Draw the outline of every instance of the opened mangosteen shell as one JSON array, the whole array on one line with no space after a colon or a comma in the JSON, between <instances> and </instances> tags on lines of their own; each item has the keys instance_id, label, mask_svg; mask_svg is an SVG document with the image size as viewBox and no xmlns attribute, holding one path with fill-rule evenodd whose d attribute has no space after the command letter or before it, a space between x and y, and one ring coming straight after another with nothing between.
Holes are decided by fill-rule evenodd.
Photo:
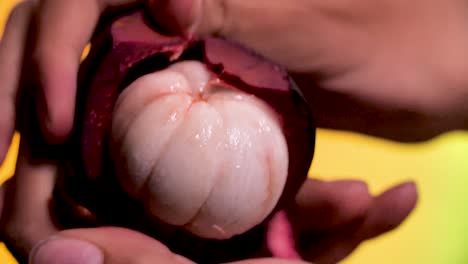
<instances>
[{"instance_id":1,"label":"opened mangosteen shell","mask_svg":"<svg viewBox=\"0 0 468 264\"><path fill-rule=\"evenodd\" d=\"M61 164L51 208L57 224L62 228L92 227L110 225L131 228L145 233L162 242L174 252L185 256L200 263L216 263L239 260L266 253L265 242L266 223L274 213L292 203L301 185L306 179L314 154L316 128L306 100L285 69L237 43L216 37L198 38L166 35L155 31L154 26L146 17L144 11L137 11L115 18L97 32L92 41L90 52L80 68L75 122L72 134L66 145L66 150L61 159ZM278 115L288 147L289 155L288 179L282 196L274 212L262 223L244 234L225 240L215 240L199 238L176 226L172 226L147 216L141 204L123 191L118 182L108 146L111 128L113 108L120 93L132 82L143 75L165 69L170 65L185 60L196 60L202 62L222 81L259 98L268 104Z\"/></svg>"}]
</instances>

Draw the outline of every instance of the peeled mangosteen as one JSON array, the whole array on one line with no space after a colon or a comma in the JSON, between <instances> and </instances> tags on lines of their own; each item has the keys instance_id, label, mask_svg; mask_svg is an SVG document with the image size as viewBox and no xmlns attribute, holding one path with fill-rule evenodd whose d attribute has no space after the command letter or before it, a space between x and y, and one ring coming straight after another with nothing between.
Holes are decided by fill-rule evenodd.
<instances>
[{"instance_id":1,"label":"peeled mangosteen","mask_svg":"<svg viewBox=\"0 0 468 264\"><path fill-rule=\"evenodd\" d=\"M306 102L286 70L237 43L216 37L200 38L171 36L158 33L140 10L114 19L97 33L91 44L90 53L80 68L79 89L74 130L67 145L55 191L54 210L58 224L64 228L116 225L140 230L162 241L172 250L202 263L215 263L251 257L264 246L266 223L272 215L292 201L301 185L305 181L313 157L315 140L315 126Z\"/></svg>"}]
</instances>

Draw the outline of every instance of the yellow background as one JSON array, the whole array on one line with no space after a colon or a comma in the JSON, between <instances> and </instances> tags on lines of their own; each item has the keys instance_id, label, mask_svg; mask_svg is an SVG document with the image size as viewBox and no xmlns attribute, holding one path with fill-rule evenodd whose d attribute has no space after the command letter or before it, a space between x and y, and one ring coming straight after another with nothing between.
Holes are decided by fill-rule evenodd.
<instances>
[{"instance_id":1,"label":"yellow background","mask_svg":"<svg viewBox=\"0 0 468 264\"><path fill-rule=\"evenodd\" d=\"M313 175L325 179L334 179L351 177L366 180L373 192L377 193L394 184L411 179L417 182L420 193L419 205L408 221L395 231L363 244L354 254L343 263L347 264L388 263L421 263L438 264L446 263L463 264L468 263L468 251L466 252L468 241L468 194L465 189L468 184L468 165L462 165L468 158L468 133L451 133L424 144L405 145L347 133L319 130L318 134L316 157L311 169ZM19 138L16 134L6 162L0 169L0 178L2 182L13 174ZM0 0L0 35L9 12L18 0ZM5 264L16 263L4 246L0 243L0 263Z\"/></svg>"}]
</instances>

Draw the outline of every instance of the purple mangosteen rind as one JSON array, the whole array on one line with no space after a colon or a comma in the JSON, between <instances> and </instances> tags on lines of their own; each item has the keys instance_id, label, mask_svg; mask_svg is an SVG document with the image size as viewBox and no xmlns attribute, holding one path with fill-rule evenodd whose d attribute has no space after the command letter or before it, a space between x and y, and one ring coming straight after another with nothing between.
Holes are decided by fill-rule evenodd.
<instances>
[{"instance_id":1,"label":"purple mangosteen rind","mask_svg":"<svg viewBox=\"0 0 468 264\"><path fill-rule=\"evenodd\" d=\"M247 93L254 95L268 104L278 114L288 146L289 158L288 179L282 196L274 212L284 207L284 203L291 202L302 184L306 180L313 157L315 145L315 125L306 101L298 88L285 69L237 43L219 38L208 38L198 39L163 35L153 30L151 26L145 19L143 12L138 11L119 18L112 22L93 39L90 52L80 69L80 86L77 103L75 126L70 142L71 154L65 158L60 180L55 192L59 198L55 199L59 209L68 217L64 226L71 227L116 224L139 227L151 224L149 220L141 219L145 224L137 223L136 218L127 216L143 212L138 209L128 209L138 207L138 203L125 195L118 185L108 148L113 109L119 95L132 81L146 74L163 69L176 62L190 59L201 61L221 80ZM217 243L219 251L225 247L217 242L204 240L208 243ZM249 233L258 234L258 228L253 228ZM241 238L233 238L242 241L238 244L249 244ZM119 222L118 215L126 219ZM235 248L235 242L228 247ZM125 197L120 200L114 197Z\"/></svg>"},{"instance_id":2,"label":"purple mangosteen rind","mask_svg":"<svg viewBox=\"0 0 468 264\"><path fill-rule=\"evenodd\" d=\"M98 178L103 172L103 156L106 144L102 141L107 140L112 120L112 111L119 94L129 82L149 72L164 68L175 62L188 58L201 60L219 79L263 100L273 108L278 114L283 126L289 149L291 162L289 174L298 177L306 177L313 157L315 130L312 118L306 103L299 90L284 69L242 46L226 40L214 38L207 38L198 40L164 36L152 30L146 22L142 13L137 12L115 21L107 33L112 40L112 46L97 70L86 98L86 107L81 129L82 133L81 143L84 166L86 170L87 177ZM144 69L133 71L139 65L144 65ZM291 148L297 144L299 148ZM153 63L146 63L149 59ZM98 45L95 49L102 48ZM299 162L304 165L298 166Z\"/></svg>"}]
</instances>

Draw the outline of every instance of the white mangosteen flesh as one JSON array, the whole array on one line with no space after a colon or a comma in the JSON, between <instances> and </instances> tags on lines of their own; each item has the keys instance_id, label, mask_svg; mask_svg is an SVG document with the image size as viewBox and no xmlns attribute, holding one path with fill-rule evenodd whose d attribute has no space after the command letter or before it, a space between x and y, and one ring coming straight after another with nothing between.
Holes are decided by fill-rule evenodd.
<instances>
[{"instance_id":1,"label":"white mangosteen flesh","mask_svg":"<svg viewBox=\"0 0 468 264\"><path fill-rule=\"evenodd\" d=\"M262 100L220 81L205 65L197 61L182 61L174 64L163 70L142 76L129 85L119 96L114 109L112 120L110 148L121 185L133 198L142 202L148 214L171 225L179 226L200 237L214 239L226 239L245 232L262 222L273 210L282 194L288 175L288 148L278 114Z\"/></svg>"}]
</instances>

